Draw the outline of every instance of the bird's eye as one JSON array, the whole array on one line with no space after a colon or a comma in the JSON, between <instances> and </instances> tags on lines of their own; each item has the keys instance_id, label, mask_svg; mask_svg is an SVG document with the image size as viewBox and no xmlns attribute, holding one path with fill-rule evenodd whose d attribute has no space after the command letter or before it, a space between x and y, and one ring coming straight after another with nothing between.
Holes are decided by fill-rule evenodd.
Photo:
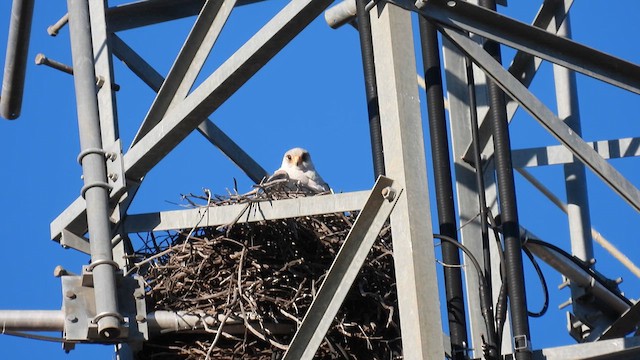
<instances>
[{"instance_id":1,"label":"bird's eye","mask_svg":"<svg viewBox=\"0 0 640 360\"><path fill-rule=\"evenodd\" d=\"M290 161L292 158L292 156L288 154L287 156L286 154L286 159Z\"/></svg>"},{"instance_id":2,"label":"bird's eye","mask_svg":"<svg viewBox=\"0 0 640 360\"><path fill-rule=\"evenodd\" d=\"M302 161L307 161L309 157L309 154L307 153L303 153L301 157Z\"/></svg>"}]
</instances>

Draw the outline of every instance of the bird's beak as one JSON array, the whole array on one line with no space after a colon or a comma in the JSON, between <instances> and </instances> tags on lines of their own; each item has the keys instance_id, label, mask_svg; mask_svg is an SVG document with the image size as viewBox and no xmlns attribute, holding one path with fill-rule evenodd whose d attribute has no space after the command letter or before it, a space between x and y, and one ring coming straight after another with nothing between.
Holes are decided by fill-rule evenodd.
<instances>
[{"instance_id":1,"label":"bird's beak","mask_svg":"<svg viewBox=\"0 0 640 360\"><path fill-rule=\"evenodd\" d=\"M299 166L302 162L302 157L300 156L293 156L293 163L297 166Z\"/></svg>"}]
</instances>

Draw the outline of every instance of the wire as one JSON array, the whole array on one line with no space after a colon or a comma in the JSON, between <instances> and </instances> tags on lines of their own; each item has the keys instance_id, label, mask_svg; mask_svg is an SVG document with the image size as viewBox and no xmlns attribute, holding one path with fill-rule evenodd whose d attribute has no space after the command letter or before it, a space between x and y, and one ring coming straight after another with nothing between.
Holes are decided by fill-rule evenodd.
<instances>
[{"instance_id":1,"label":"wire","mask_svg":"<svg viewBox=\"0 0 640 360\"><path fill-rule=\"evenodd\" d=\"M550 298L547 284L544 276L538 263L530 251L530 250L525 247L522 248L524 252L530 260L535 269L536 272L540 280L543 289L544 295L544 303L542 309L538 312L534 312L527 310L529 316L537 318L543 316L547 312Z\"/></svg>"},{"instance_id":2,"label":"wire","mask_svg":"<svg viewBox=\"0 0 640 360\"><path fill-rule=\"evenodd\" d=\"M52 342L63 343L76 343L73 341L68 341L65 339L57 337L46 336L14 331L5 331L1 335L6 335L24 338L39 340Z\"/></svg>"},{"instance_id":3,"label":"wire","mask_svg":"<svg viewBox=\"0 0 640 360\"><path fill-rule=\"evenodd\" d=\"M499 358L498 351L496 344L496 334L493 314L491 310L491 300L490 293L491 289L487 285L487 280L482 268L477 260L470 250L453 238L439 234L433 234L434 237L452 244L462 250L476 269L478 273L478 280L479 284L478 293L480 300L480 306L482 315L486 328L487 335L489 338L483 345L483 351L487 359L495 359Z\"/></svg>"},{"instance_id":4,"label":"wire","mask_svg":"<svg viewBox=\"0 0 640 360\"><path fill-rule=\"evenodd\" d=\"M478 278L480 285L484 287L486 280L484 276L483 270L475 257L471 251L466 247L460 243L456 240L448 236L444 235L437 234L433 234L433 237L447 242L457 247L465 253L476 269L478 273Z\"/></svg>"}]
</instances>

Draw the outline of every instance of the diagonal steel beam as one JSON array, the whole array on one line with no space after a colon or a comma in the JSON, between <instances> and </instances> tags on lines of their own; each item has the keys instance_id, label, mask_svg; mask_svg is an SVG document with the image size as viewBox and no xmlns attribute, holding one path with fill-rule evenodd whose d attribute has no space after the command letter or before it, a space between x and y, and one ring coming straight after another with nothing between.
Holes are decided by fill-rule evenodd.
<instances>
[{"instance_id":1,"label":"diagonal steel beam","mask_svg":"<svg viewBox=\"0 0 640 360\"><path fill-rule=\"evenodd\" d=\"M405 0L389 0L393 3L410 10L415 11L445 27L463 30L506 45L515 49L520 50L575 71L638 94L640 94L640 66L627 61L599 51L565 38L557 36L544 30L518 21L490 10L460 0L428 0L422 9L416 9L413 5L413 1Z\"/></svg>"},{"instance_id":2,"label":"diagonal steel beam","mask_svg":"<svg viewBox=\"0 0 640 360\"><path fill-rule=\"evenodd\" d=\"M197 88L178 106L167 113L162 126L153 129L125 154L124 161L125 175L130 179L140 179L185 138L210 114L221 105L300 32L331 4L333 0L295 0L290 2ZM79 235L86 229L81 218L86 209L83 198L78 198L53 221L50 226L52 239L58 239L64 228Z\"/></svg>"},{"instance_id":3,"label":"diagonal steel beam","mask_svg":"<svg viewBox=\"0 0 640 360\"><path fill-rule=\"evenodd\" d=\"M168 112L163 121L162 126L155 128L135 145L125 156L125 168L129 177L138 178L143 176L207 117L220 106L305 27L333 2L329 0L297 0L289 3L270 21L239 49L180 104Z\"/></svg>"},{"instance_id":4,"label":"diagonal steel beam","mask_svg":"<svg viewBox=\"0 0 640 360\"><path fill-rule=\"evenodd\" d=\"M572 0L554 0L552 1L544 1L533 22L532 26L543 29L549 32L557 33L559 27L564 20L574 1ZM519 50L515 55L509 68L509 72L528 88L543 60L523 51ZM488 122L484 121L490 116L490 111L479 123L479 141L481 150L485 150L491 138L491 130ZM506 105L507 117L507 121L511 121L519 106L517 102L509 98ZM473 157L473 143L470 143L465 152L463 158L468 161L472 161Z\"/></svg>"},{"instance_id":5,"label":"diagonal steel beam","mask_svg":"<svg viewBox=\"0 0 640 360\"><path fill-rule=\"evenodd\" d=\"M251 180L257 183L261 181L263 177L268 175L265 169L261 166L225 133L209 119L205 119L198 127L198 131L210 141L213 145L217 147L247 175ZM113 37L113 50L115 55L121 60L144 82L153 90L157 92L163 84L164 78L147 62L115 34Z\"/></svg>"},{"instance_id":6,"label":"diagonal steel beam","mask_svg":"<svg viewBox=\"0 0 640 360\"><path fill-rule=\"evenodd\" d=\"M155 126L159 123L168 110L184 99L193 85L227 20L237 0L207 0L173 65L158 92L143 122L133 140L131 146L133 146Z\"/></svg>"},{"instance_id":7,"label":"diagonal steel beam","mask_svg":"<svg viewBox=\"0 0 640 360\"><path fill-rule=\"evenodd\" d=\"M607 162L591 147L570 128L566 124L556 117L554 113L532 94L515 78L510 74L479 45L466 36L450 29L442 28L441 32L464 52L500 86L504 92L520 103L522 107L534 117L546 129L563 144L578 158L636 210L640 212L640 191L611 165Z\"/></svg>"},{"instance_id":8,"label":"diagonal steel beam","mask_svg":"<svg viewBox=\"0 0 640 360\"><path fill-rule=\"evenodd\" d=\"M314 300L308 310L288 349L282 360L303 359L312 360L333 321L363 264L380 231L390 215L396 203L402 194L402 189L394 188L394 181L381 175L371 191L370 195L353 225L329 270Z\"/></svg>"}]
</instances>

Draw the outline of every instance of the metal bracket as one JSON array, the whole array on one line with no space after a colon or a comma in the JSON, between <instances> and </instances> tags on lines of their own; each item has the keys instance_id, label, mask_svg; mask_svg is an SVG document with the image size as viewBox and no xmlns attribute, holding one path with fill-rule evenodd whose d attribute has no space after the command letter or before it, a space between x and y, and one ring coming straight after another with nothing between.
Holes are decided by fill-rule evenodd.
<instances>
[{"instance_id":1,"label":"metal bracket","mask_svg":"<svg viewBox=\"0 0 640 360\"><path fill-rule=\"evenodd\" d=\"M144 285L142 278L136 275L129 277L123 277L120 271L118 275L118 296L119 312L123 317L120 337L115 339L103 339L97 332L97 320L106 314L96 314L95 305L95 297L92 273L84 266L82 275L65 275L61 276L63 296L63 304L62 308L65 317L64 330L64 339L70 343L65 343L64 347L66 351L73 349L73 342L115 343L122 342L125 338L127 343L134 346L149 338L146 320L146 307Z\"/></svg>"},{"instance_id":2,"label":"metal bracket","mask_svg":"<svg viewBox=\"0 0 640 360\"><path fill-rule=\"evenodd\" d=\"M119 138L114 142L106 146L105 151L107 171L108 182L111 187L111 198L117 198L113 195L122 193L126 188L123 155L122 151L121 140Z\"/></svg>"},{"instance_id":3,"label":"metal bracket","mask_svg":"<svg viewBox=\"0 0 640 360\"><path fill-rule=\"evenodd\" d=\"M88 240L82 236L80 236L68 230L64 229L60 240L60 245L65 248L71 248L90 255L90 245Z\"/></svg>"}]
</instances>

